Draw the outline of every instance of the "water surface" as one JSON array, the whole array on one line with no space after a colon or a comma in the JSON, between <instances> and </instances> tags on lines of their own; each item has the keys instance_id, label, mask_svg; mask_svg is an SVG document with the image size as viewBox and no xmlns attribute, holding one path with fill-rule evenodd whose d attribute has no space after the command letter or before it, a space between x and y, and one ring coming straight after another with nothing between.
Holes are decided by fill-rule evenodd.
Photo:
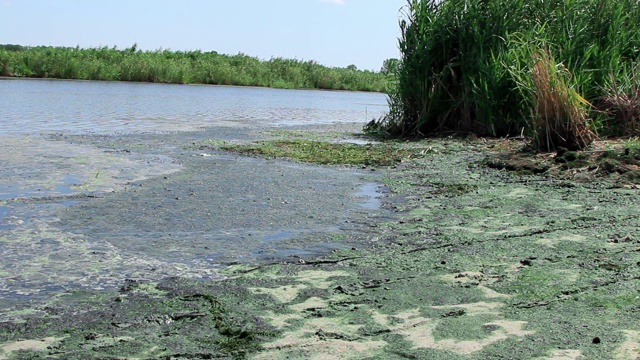
<instances>
[{"instance_id":1,"label":"water surface","mask_svg":"<svg viewBox=\"0 0 640 360\"><path fill-rule=\"evenodd\" d=\"M191 145L214 140L254 139L275 126L364 122L384 114L387 102L383 94L258 88L78 81L18 80L0 80L0 276L0 322L8 310L28 300L44 299L58 292L80 289L115 289L127 278L157 280L173 276L202 279L221 279L220 268L229 263L265 261L296 261L369 240L346 236L388 214L381 208L379 189L370 176L350 168L314 166L268 159L259 159L205 149L191 149ZM74 136L92 134L110 136ZM201 129L193 132L175 131Z\"/></svg>"},{"instance_id":2,"label":"water surface","mask_svg":"<svg viewBox=\"0 0 640 360\"><path fill-rule=\"evenodd\" d=\"M240 125L291 125L345 122L365 122L381 116L387 109L385 95L377 93L347 92L310 90L289 90L265 88L196 85L179 85L115 82L8 79L0 80L0 135L59 132L104 134L149 131L178 130L191 130L201 127L225 124Z\"/></svg>"}]
</instances>

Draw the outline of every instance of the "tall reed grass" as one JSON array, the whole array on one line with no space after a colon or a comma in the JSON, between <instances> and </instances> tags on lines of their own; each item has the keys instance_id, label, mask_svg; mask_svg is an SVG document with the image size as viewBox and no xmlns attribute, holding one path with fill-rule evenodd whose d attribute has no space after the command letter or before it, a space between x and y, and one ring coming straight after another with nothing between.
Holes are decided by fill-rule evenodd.
<instances>
[{"instance_id":1,"label":"tall reed grass","mask_svg":"<svg viewBox=\"0 0 640 360\"><path fill-rule=\"evenodd\" d=\"M323 66L313 61L304 61L292 59L274 58L264 61L244 54L226 55L215 52L158 50L154 51L140 51L135 45L130 48L121 50L106 47L98 48L23 47L11 45L0 46L0 76L119 81L152 82L184 84L205 84L257 86L284 88L305 88L368 91L382 92L386 90L388 80L383 74L371 71L362 71L352 68L334 68Z\"/></svg>"},{"instance_id":2,"label":"tall reed grass","mask_svg":"<svg viewBox=\"0 0 640 360\"><path fill-rule=\"evenodd\" d=\"M425 135L447 130L472 132L501 136L525 133L533 138L539 147L548 149L560 146L581 148L589 144L596 135L623 135L638 131L640 111L636 71L640 54L640 9L637 0L409 0L403 11L399 44L401 56L397 71L397 84L389 93L390 113L377 122L375 129L394 135L414 136Z\"/></svg>"},{"instance_id":3,"label":"tall reed grass","mask_svg":"<svg viewBox=\"0 0 640 360\"><path fill-rule=\"evenodd\" d=\"M543 51L535 55L531 76L534 86L531 94L535 107L534 112L531 116L531 124L534 130L534 142L539 149L546 150L552 150L560 146L575 148L584 148L592 142L594 135L587 121L587 106L591 104L581 97L575 89L568 84L572 78L565 67L557 65L553 58L547 53Z\"/></svg>"}]
</instances>

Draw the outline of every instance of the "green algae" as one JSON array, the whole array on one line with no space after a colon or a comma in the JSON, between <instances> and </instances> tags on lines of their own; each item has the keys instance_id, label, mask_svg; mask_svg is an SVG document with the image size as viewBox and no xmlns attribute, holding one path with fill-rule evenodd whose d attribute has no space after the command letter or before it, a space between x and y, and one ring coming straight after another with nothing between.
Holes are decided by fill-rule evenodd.
<instances>
[{"instance_id":1,"label":"green algae","mask_svg":"<svg viewBox=\"0 0 640 360\"><path fill-rule=\"evenodd\" d=\"M257 155L274 158L283 157L315 164L381 166L389 166L419 155L418 153L393 145L379 143L362 145L350 143L340 143L299 139L290 140L271 140L258 142L254 144L240 145L223 145L220 149L252 155Z\"/></svg>"},{"instance_id":2,"label":"green algae","mask_svg":"<svg viewBox=\"0 0 640 360\"><path fill-rule=\"evenodd\" d=\"M465 175L468 167L444 168L457 159L425 159L416 172L429 174L436 180L425 188L423 179L417 187L407 175L388 182L395 190L408 195L409 220L387 225L393 236L392 245L385 246L385 254L375 251L361 259L346 261L341 265L370 280L335 288L345 295L354 297L353 301L338 300L343 316L351 317L344 311L359 312L368 307L387 328L384 332L403 335L385 337L393 342L384 346L388 353L455 358L455 353L476 358L533 355L543 358L558 353L552 348L560 344L565 354L605 357L620 350L613 344L597 346L592 342L603 330L603 320L614 318L620 324L634 323L635 316L624 307L638 289L631 266L639 257L632 253L623 264L606 262L606 266L600 266L608 245L606 233L636 226L633 207L616 207L615 215L597 205L604 198L616 198L623 204L633 204L625 191L603 192L596 187L566 187L566 183L552 180L524 188L520 184L491 171L485 172L480 179ZM536 317L526 313L548 314L548 308L573 306L577 302L579 311L566 312L573 319L569 328L555 332L556 322L547 316ZM437 193L442 178L448 178L453 189L460 188L459 184L469 184L476 192ZM432 335L420 337L397 327L406 321ZM440 314L424 310L408 315L401 310L416 307L440 307ZM465 304L485 304L474 308L484 314L471 319L468 311L474 307L459 308ZM403 286L395 289L391 278L398 274L404 274ZM587 336L579 335L579 323L592 328ZM632 290L616 295L610 292L617 286ZM594 290L603 302L595 304L589 295ZM499 299L495 308L486 304L489 299ZM593 316L602 307L610 308L609 312ZM443 282L438 274L444 275L451 283ZM612 214L623 222L611 222ZM448 198L446 203L438 201L439 196ZM424 166L425 160L437 166ZM419 313L427 315L423 321ZM528 337L535 341L521 341Z\"/></svg>"},{"instance_id":3,"label":"green algae","mask_svg":"<svg viewBox=\"0 0 640 360\"><path fill-rule=\"evenodd\" d=\"M365 248L340 250L321 258L286 264L256 265L236 265L222 271L229 279L213 283L175 279L164 282L125 283L119 294L83 292L52 302L49 315L69 319L62 323L26 315L20 323L0 326L0 344L21 339L70 334L54 348L32 356L98 358L102 356L152 358L172 356L176 358L215 356L264 358L423 358L446 359L524 358L628 358L640 348L638 304L640 285L640 244L633 234L639 226L635 202L638 191L532 176L525 181L501 171L478 166L484 158L484 145L445 139L441 143L426 142L421 145L441 149L436 153L397 164L394 170L385 172L386 183L403 202L394 204L400 218L361 232L361 236L379 239ZM82 323L82 310L95 319L105 313L107 320ZM19 333L9 332L21 325ZM37 331L23 324L34 324ZM90 345L101 337L106 340Z\"/></svg>"},{"instance_id":4,"label":"green algae","mask_svg":"<svg viewBox=\"0 0 640 360\"><path fill-rule=\"evenodd\" d=\"M14 325L9 334L5 328L0 334L0 341L13 337L39 337L42 333L63 331L68 335L56 345L44 351L47 358L107 358L114 357L153 358L162 357L177 358L184 356L188 358L196 355L207 356L240 357L256 349L259 338L272 336L272 328L260 323L254 323L243 314L230 311L209 293L214 289L194 288L182 283L168 282L159 285L131 283L122 289L115 299L112 294L75 293L50 303L45 312L56 314L55 318L47 317L40 319L35 327L33 321ZM83 309L70 318L64 309ZM40 351L30 353L35 358L45 355ZM105 309L104 304L109 304Z\"/></svg>"}]
</instances>

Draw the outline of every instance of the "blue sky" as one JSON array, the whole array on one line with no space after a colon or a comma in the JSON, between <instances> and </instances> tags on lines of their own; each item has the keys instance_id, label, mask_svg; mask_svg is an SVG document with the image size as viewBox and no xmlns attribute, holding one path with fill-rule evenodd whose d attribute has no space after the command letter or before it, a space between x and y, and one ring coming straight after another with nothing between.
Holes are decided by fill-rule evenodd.
<instances>
[{"instance_id":1,"label":"blue sky","mask_svg":"<svg viewBox=\"0 0 640 360\"><path fill-rule=\"evenodd\" d=\"M154 50L158 49L215 51L227 54L243 53L265 59L280 57L313 60L325 65L344 67L353 63L360 69L379 70L384 59L398 57L397 40L399 33L398 21L400 8L406 4L406 0L18 0L0 0L0 44L71 46L91 47L104 46L124 48L136 43L142 50Z\"/></svg>"}]
</instances>

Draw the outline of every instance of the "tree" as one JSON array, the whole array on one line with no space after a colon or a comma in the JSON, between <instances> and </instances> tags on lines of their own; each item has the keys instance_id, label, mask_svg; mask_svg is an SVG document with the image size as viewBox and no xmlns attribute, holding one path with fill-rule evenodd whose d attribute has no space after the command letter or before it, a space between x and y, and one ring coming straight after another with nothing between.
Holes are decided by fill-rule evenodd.
<instances>
[{"instance_id":1,"label":"tree","mask_svg":"<svg viewBox=\"0 0 640 360\"><path fill-rule=\"evenodd\" d=\"M5 50L15 52L23 51L24 47L20 45L8 44L2 44L4 45L0 45L0 50Z\"/></svg>"},{"instance_id":2,"label":"tree","mask_svg":"<svg viewBox=\"0 0 640 360\"><path fill-rule=\"evenodd\" d=\"M398 68L398 66L399 60L394 58L390 58L385 60L384 59L380 72L386 75L395 74Z\"/></svg>"}]
</instances>

